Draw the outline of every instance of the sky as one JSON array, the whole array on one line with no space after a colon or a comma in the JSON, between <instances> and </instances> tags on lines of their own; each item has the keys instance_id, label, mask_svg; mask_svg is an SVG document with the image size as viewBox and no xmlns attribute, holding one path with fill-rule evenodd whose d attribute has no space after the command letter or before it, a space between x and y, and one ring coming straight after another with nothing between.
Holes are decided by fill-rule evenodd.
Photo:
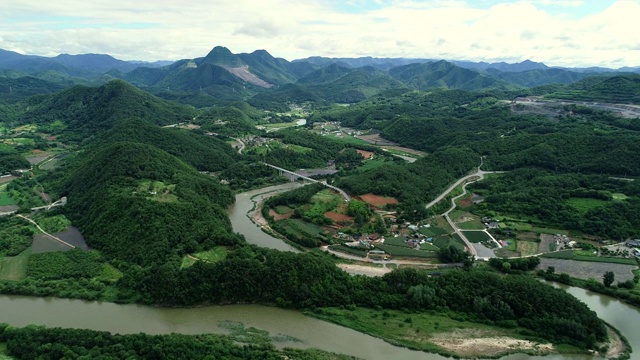
<instances>
[{"instance_id":1,"label":"sky","mask_svg":"<svg viewBox=\"0 0 640 360\"><path fill-rule=\"evenodd\" d=\"M96 53L109 54L121 60L172 60L203 57L215 46L225 46L234 53L251 52L258 49L265 49L274 56L290 60L313 56L340 57L401 57L514 63L528 59L549 65L575 67L602 66L616 68L624 66L640 66L640 0L526 0L508 1L486 0L231 0L44 0L0 0L0 48L30 55L54 56L63 53L73 54Z\"/></svg>"}]
</instances>

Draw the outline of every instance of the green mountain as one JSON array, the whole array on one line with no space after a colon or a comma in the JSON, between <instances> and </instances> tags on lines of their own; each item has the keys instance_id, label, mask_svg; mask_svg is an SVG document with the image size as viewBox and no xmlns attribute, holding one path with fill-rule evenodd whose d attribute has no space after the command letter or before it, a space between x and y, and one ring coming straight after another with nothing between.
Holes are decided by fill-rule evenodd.
<instances>
[{"instance_id":1,"label":"green mountain","mask_svg":"<svg viewBox=\"0 0 640 360\"><path fill-rule=\"evenodd\" d=\"M593 75L593 74L581 72L576 72L564 69L554 68L538 69L519 72L507 72L491 68L486 70L486 73L498 79L510 82L525 87L532 87L556 83L567 84L572 83Z\"/></svg>"},{"instance_id":2,"label":"green mountain","mask_svg":"<svg viewBox=\"0 0 640 360\"><path fill-rule=\"evenodd\" d=\"M66 124L66 135L69 139L80 140L95 136L99 132L112 128L119 119L135 117L147 120L155 125L166 125L191 120L195 115L194 109L163 100L145 92L121 80L115 80L96 88L81 86L76 86L60 92L42 97L29 99L27 110L22 114L20 122L27 123L45 124L60 120Z\"/></svg>"},{"instance_id":3,"label":"green mountain","mask_svg":"<svg viewBox=\"0 0 640 360\"><path fill-rule=\"evenodd\" d=\"M462 68L456 65L446 61L437 61L437 62L418 64L411 64L390 69L389 73L393 78L401 81L413 88L423 90L434 88L478 90L489 88L510 89L517 87L512 84L478 72L473 70Z\"/></svg>"},{"instance_id":4,"label":"green mountain","mask_svg":"<svg viewBox=\"0 0 640 360\"><path fill-rule=\"evenodd\" d=\"M25 77L14 78L0 77L0 98L2 102L13 102L26 97L43 94L49 94L64 89L63 85L29 76L23 76Z\"/></svg>"}]
</instances>

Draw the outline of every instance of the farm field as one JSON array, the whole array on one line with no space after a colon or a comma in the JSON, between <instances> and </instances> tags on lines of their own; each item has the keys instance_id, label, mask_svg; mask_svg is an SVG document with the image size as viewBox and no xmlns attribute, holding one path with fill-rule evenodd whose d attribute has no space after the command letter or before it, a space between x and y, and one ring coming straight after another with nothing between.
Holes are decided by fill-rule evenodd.
<instances>
[{"instance_id":1,"label":"farm field","mask_svg":"<svg viewBox=\"0 0 640 360\"><path fill-rule=\"evenodd\" d=\"M622 282L633 279L633 271L637 266L625 264L619 264L590 262L564 259L560 259L545 257L541 257L538 269L546 269L551 266L555 268L555 273L566 273L573 277L587 280L592 278L600 282L605 272L610 271L614 272L616 282Z\"/></svg>"},{"instance_id":2,"label":"farm field","mask_svg":"<svg viewBox=\"0 0 640 360\"><path fill-rule=\"evenodd\" d=\"M385 251L388 254L395 257L405 257L428 258L437 258L437 251L430 251L418 250L407 247L394 246L390 245L375 245L375 248Z\"/></svg>"},{"instance_id":3,"label":"farm field","mask_svg":"<svg viewBox=\"0 0 640 360\"><path fill-rule=\"evenodd\" d=\"M463 233L468 240L473 243L478 243L486 241L491 240L491 238L486 232L482 231L463 231Z\"/></svg>"},{"instance_id":4,"label":"farm field","mask_svg":"<svg viewBox=\"0 0 640 360\"><path fill-rule=\"evenodd\" d=\"M16 256L0 258L0 280L6 280L17 281L22 279L26 277L27 271L28 260L31 253L31 249L29 248Z\"/></svg>"}]
</instances>

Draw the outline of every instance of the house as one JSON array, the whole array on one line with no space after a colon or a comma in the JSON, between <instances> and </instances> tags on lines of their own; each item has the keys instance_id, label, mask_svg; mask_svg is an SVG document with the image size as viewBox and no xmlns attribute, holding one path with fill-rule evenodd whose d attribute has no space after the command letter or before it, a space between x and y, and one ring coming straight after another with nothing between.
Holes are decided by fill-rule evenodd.
<instances>
[{"instance_id":1,"label":"house","mask_svg":"<svg viewBox=\"0 0 640 360\"><path fill-rule=\"evenodd\" d=\"M378 240L379 236L377 233L375 233L368 236L369 241L370 240L373 241Z\"/></svg>"}]
</instances>

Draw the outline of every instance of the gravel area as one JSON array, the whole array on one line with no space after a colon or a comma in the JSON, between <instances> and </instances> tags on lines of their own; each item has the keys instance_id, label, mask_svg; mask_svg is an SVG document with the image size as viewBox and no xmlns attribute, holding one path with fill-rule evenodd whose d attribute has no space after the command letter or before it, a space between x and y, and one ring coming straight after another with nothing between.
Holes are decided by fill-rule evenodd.
<instances>
[{"instance_id":1,"label":"gravel area","mask_svg":"<svg viewBox=\"0 0 640 360\"><path fill-rule=\"evenodd\" d=\"M538 269L546 270L550 266L554 267L556 273L566 273L573 277L587 280L591 278L601 281L605 272L610 271L614 272L615 276L615 283L623 282L633 278L632 270L636 270L637 266L621 264L594 262L579 261L571 260L547 258L540 258L540 264L538 265Z\"/></svg>"}]
</instances>

